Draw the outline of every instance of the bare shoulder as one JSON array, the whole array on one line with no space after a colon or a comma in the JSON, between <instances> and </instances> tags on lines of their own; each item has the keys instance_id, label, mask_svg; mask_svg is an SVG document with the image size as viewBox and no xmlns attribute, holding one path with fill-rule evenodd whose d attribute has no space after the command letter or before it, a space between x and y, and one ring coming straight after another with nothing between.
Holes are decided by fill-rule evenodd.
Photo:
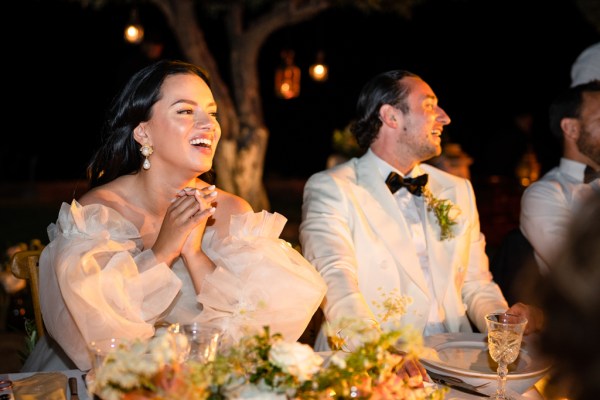
<instances>
[{"instance_id":1,"label":"bare shoulder","mask_svg":"<svg viewBox=\"0 0 600 400\"><path fill-rule=\"evenodd\" d=\"M125 189L127 185L126 179L117 178L115 180L103 185L91 189L78 199L79 203L84 206L94 204L99 204L119 210L120 207L118 205L123 203L126 198L127 191Z\"/></svg>"},{"instance_id":2,"label":"bare shoulder","mask_svg":"<svg viewBox=\"0 0 600 400\"><path fill-rule=\"evenodd\" d=\"M227 216L248 212L253 210L250 204L244 199L234 194L218 189L217 188L218 193L217 204L217 212L222 215L229 215Z\"/></svg>"}]
</instances>

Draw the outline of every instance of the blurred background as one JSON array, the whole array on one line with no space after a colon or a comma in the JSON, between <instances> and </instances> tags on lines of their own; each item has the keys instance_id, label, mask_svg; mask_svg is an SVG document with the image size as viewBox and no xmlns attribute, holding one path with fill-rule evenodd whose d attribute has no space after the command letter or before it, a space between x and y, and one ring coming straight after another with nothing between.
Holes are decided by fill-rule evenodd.
<instances>
[{"instance_id":1,"label":"blurred background","mask_svg":"<svg viewBox=\"0 0 600 400\"><path fill-rule=\"evenodd\" d=\"M324 167L332 149L333 129L342 129L351 121L358 92L367 79L382 71L399 68L408 69L421 75L433 88L452 121L443 134L446 140L456 142L475 160L471 168L474 177L501 172L511 163L521 148L505 146L509 142L517 147L512 119L519 113L533 114L532 139L544 170L556 162L557 150L547 134L546 111L549 102L559 89L569 84L569 67L583 48L599 40L600 32L574 0L485 2L474 0L430 0L416 3L409 18L390 12L365 12L350 6L330 8L306 21L274 31L261 46L258 59L259 82L265 122L270 132L265 162L265 176L306 177ZM22 0L10 3L4 20L12 19L20 28L4 34L5 84L8 108L5 115L17 127L4 131L0 157L0 181L77 179L83 177L85 165L98 142L98 132L108 102L128 77L152 58L185 58L163 15L152 2L107 2L103 8L83 7L80 1ZM198 19L225 83L231 85L229 45L222 18L198 13ZM301 71L300 96L288 100L276 97L274 90L275 71L282 61L280 54L286 48L295 51L294 61ZM133 5L145 30L145 41L140 44L126 43L122 31L130 19ZM320 50L329 69L327 81L317 82L309 77L308 70ZM163 47L152 55L152 43L158 43Z\"/></svg>"}]
</instances>

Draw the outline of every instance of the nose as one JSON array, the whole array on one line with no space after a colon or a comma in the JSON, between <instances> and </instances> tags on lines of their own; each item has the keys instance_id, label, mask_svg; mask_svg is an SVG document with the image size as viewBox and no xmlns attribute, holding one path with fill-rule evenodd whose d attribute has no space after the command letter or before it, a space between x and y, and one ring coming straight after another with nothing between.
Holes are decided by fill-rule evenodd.
<instances>
[{"instance_id":1,"label":"nose","mask_svg":"<svg viewBox=\"0 0 600 400\"><path fill-rule=\"evenodd\" d=\"M216 124L214 120L207 114L204 113L201 115L195 120L194 125L197 128L205 130L212 130L214 129Z\"/></svg>"},{"instance_id":2,"label":"nose","mask_svg":"<svg viewBox=\"0 0 600 400\"><path fill-rule=\"evenodd\" d=\"M442 108L438 106L439 116L438 114L437 121L438 121L444 125L446 125L450 124L451 120L449 116Z\"/></svg>"}]
</instances>

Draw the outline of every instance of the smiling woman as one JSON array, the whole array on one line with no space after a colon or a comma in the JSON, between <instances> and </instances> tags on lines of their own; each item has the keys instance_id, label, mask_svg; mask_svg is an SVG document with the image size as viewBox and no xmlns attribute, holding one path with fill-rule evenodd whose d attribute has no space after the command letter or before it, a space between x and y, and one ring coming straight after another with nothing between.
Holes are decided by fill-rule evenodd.
<instances>
[{"instance_id":1,"label":"smiling woman","mask_svg":"<svg viewBox=\"0 0 600 400\"><path fill-rule=\"evenodd\" d=\"M91 342L108 338L131 339L152 337L155 324L208 322L221 327L227 340L237 342L246 329L259 329L268 324L288 341L298 340L324 296L325 286L318 272L295 250L278 237L286 221L282 215L265 212L255 213L244 199L215 187L210 173L215 152L221 134L217 114L217 106L204 71L195 65L179 61L162 60L145 67L132 76L109 108L102 144L89 164L90 190L70 204L63 203L56 223L48 227L50 241L40 257L40 298L48 335L41 339L24 366L24 370L67 369L75 366L82 370L90 369L91 361L85 346ZM50 346L50 335L59 345Z\"/></svg>"}]
</instances>

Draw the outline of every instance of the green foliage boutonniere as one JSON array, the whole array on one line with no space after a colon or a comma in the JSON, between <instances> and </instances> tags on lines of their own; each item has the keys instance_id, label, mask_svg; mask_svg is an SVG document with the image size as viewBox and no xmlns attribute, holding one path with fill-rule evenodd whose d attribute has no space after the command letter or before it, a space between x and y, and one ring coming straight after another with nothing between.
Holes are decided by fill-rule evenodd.
<instances>
[{"instance_id":1,"label":"green foliage boutonniere","mask_svg":"<svg viewBox=\"0 0 600 400\"><path fill-rule=\"evenodd\" d=\"M440 237L441 241L454 238L454 234L452 230L452 227L457 224L456 219L461 212L460 208L447 199L438 199L432 194L427 186L423 188L423 192L427 206L427 210L434 213L441 230Z\"/></svg>"}]
</instances>

